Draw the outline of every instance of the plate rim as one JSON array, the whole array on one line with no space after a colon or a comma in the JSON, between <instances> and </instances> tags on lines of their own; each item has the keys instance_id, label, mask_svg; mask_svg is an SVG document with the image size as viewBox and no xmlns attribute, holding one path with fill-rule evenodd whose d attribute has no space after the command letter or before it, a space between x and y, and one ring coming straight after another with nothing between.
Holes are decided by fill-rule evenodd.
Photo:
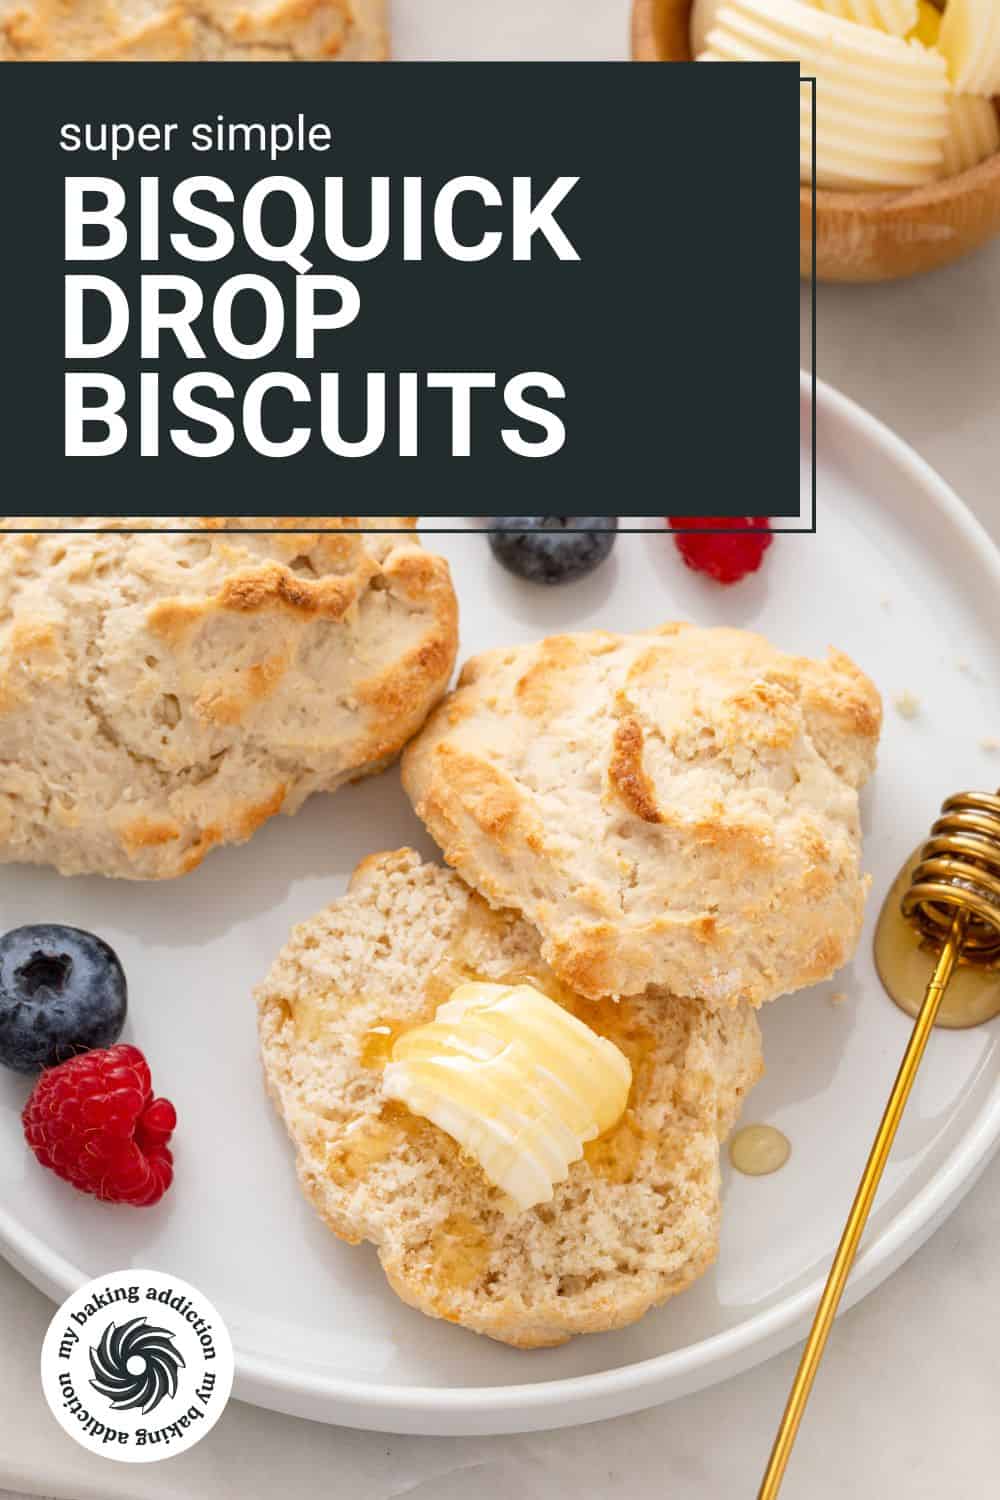
<instances>
[{"instance_id":1,"label":"plate rim","mask_svg":"<svg viewBox=\"0 0 1000 1500\"><path fill-rule=\"evenodd\" d=\"M235 1336L236 1374L233 1397L263 1407L364 1429L448 1435L512 1432L566 1426L645 1408L721 1381L776 1354L800 1339L826 1280L818 1275L797 1291L726 1330L676 1349L606 1370L536 1382L468 1387L401 1385L365 1381L241 1351ZM859 1256L840 1310L859 1302L914 1253L975 1183L1000 1145L1000 1090L968 1126L960 1145ZM817 409L853 427L912 481L978 557L1000 593L1000 548L947 482L909 444L871 413L828 383L816 379ZM62 1301L90 1277L27 1229L0 1202L0 1255L54 1302ZM800 399L810 394L812 376L800 369Z\"/></svg>"}]
</instances>

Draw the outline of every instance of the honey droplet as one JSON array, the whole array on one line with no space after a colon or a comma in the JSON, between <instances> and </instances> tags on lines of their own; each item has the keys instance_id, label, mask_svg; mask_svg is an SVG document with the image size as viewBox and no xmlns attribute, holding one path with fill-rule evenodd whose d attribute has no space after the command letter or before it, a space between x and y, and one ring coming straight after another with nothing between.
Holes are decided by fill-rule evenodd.
<instances>
[{"instance_id":1,"label":"honey droplet","mask_svg":"<svg viewBox=\"0 0 1000 1500\"><path fill-rule=\"evenodd\" d=\"M324 1032L326 1021L324 1007L319 1003L309 1003L299 1000L289 1006L298 1042L308 1043L317 1040Z\"/></svg>"},{"instance_id":2,"label":"honey droplet","mask_svg":"<svg viewBox=\"0 0 1000 1500\"><path fill-rule=\"evenodd\" d=\"M744 1174L753 1176L768 1175L777 1171L784 1166L790 1156L791 1148L788 1138L773 1126L759 1124L746 1126L735 1134L730 1143L729 1150L730 1159L734 1168Z\"/></svg>"},{"instance_id":3,"label":"honey droplet","mask_svg":"<svg viewBox=\"0 0 1000 1500\"><path fill-rule=\"evenodd\" d=\"M331 1178L338 1186L345 1187L353 1184L364 1177L372 1166L385 1159L404 1138L405 1132L398 1121L378 1119L347 1132L339 1143L330 1149L325 1167Z\"/></svg>"},{"instance_id":4,"label":"honey droplet","mask_svg":"<svg viewBox=\"0 0 1000 1500\"><path fill-rule=\"evenodd\" d=\"M407 1028L407 1023L386 1021L381 1022L364 1033L361 1040L360 1059L362 1066L368 1069L383 1069L390 1059L395 1039Z\"/></svg>"},{"instance_id":5,"label":"honey droplet","mask_svg":"<svg viewBox=\"0 0 1000 1500\"><path fill-rule=\"evenodd\" d=\"M908 1015L915 1018L919 1012L937 960L937 949L901 914L900 903L919 861L919 849L904 866L888 893L879 918L874 941L874 959L880 980L891 1000ZM935 1025L947 1029L966 1029L983 1024L1000 1014L1000 961L987 965L975 965L960 960L943 999Z\"/></svg>"},{"instance_id":6,"label":"honey droplet","mask_svg":"<svg viewBox=\"0 0 1000 1500\"><path fill-rule=\"evenodd\" d=\"M445 1219L432 1238L431 1249L436 1281L450 1288L466 1288L477 1282L485 1272L490 1258L492 1247L490 1238L484 1230L466 1215L455 1213Z\"/></svg>"},{"instance_id":7,"label":"honey droplet","mask_svg":"<svg viewBox=\"0 0 1000 1500\"><path fill-rule=\"evenodd\" d=\"M594 1174L617 1184L624 1184L634 1181L645 1141L646 1135L631 1109L627 1109L620 1121L609 1130L583 1146L583 1155Z\"/></svg>"}]
</instances>

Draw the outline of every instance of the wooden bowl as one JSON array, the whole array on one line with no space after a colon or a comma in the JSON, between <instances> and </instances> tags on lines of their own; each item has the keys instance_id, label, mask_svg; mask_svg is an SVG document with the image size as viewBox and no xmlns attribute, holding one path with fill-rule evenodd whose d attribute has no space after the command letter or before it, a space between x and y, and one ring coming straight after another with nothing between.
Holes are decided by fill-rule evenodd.
<instances>
[{"instance_id":1,"label":"wooden bowl","mask_svg":"<svg viewBox=\"0 0 1000 1500\"><path fill-rule=\"evenodd\" d=\"M999 152L968 172L918 189L872 193L818 190L816 262L818 279L828 282L872 282L901 278L946 265L1000 233L1000 156ZM632 0L632 58L641 62L691 62L689 23L693 0ZM811 268L811 204L809 190L800 189L800 273L808 278Z\"/></svg>"}]
</instances>

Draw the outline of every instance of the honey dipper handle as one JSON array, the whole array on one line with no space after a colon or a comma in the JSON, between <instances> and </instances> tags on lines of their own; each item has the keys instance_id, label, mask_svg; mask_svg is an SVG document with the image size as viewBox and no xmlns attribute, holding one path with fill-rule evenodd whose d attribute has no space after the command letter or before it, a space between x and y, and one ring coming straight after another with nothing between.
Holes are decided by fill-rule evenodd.
<instances>
[{"instance_id":1,"label":"honey dipper handle","mask_svg":"<svg viewBox=\"0 0 1000 1500\"><path fill-rule=\"evenodd\" d=\"M774 1500L779 1492L792 1449L838 1307L904 1111L945 992L962 949L969 918L967 911L957 912L937 962L890 1095L835 1256L799 1364L758 1495L758 1500Z\"/></svg>"}]
</instances>

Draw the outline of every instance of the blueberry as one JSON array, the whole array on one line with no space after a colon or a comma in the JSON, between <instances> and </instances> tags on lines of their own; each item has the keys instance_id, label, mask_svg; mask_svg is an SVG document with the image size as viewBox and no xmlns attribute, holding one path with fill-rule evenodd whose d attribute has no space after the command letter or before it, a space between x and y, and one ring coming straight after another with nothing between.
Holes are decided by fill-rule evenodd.
<instances>
[{"instance_id":1,"label":"blueberry","mask_svg":"<svg viewBox=\"0 0 1000 1500\"><path fill-rule=\"evenodd\" d=\"M127 1012L127 985L122 967L112 948L100 938L82 929L52 924L18 927L0 938L0 1062L21 1073L34 1073L89 1049L110 1047L121 1034Z\"/></svg>"},{"instance_id":2,"label":"blueberry","mask_svg":"<svg viewBox=\"0 0 1000 1500\"><path fill-rule=\"evenodd\" d=\"M509 571L525 579L546 584L559 584L581 577L596 568L611 553L618 525L618 517L521 517L489 517L491 547L495 556Z\"/></svg>"}]
</instances>

